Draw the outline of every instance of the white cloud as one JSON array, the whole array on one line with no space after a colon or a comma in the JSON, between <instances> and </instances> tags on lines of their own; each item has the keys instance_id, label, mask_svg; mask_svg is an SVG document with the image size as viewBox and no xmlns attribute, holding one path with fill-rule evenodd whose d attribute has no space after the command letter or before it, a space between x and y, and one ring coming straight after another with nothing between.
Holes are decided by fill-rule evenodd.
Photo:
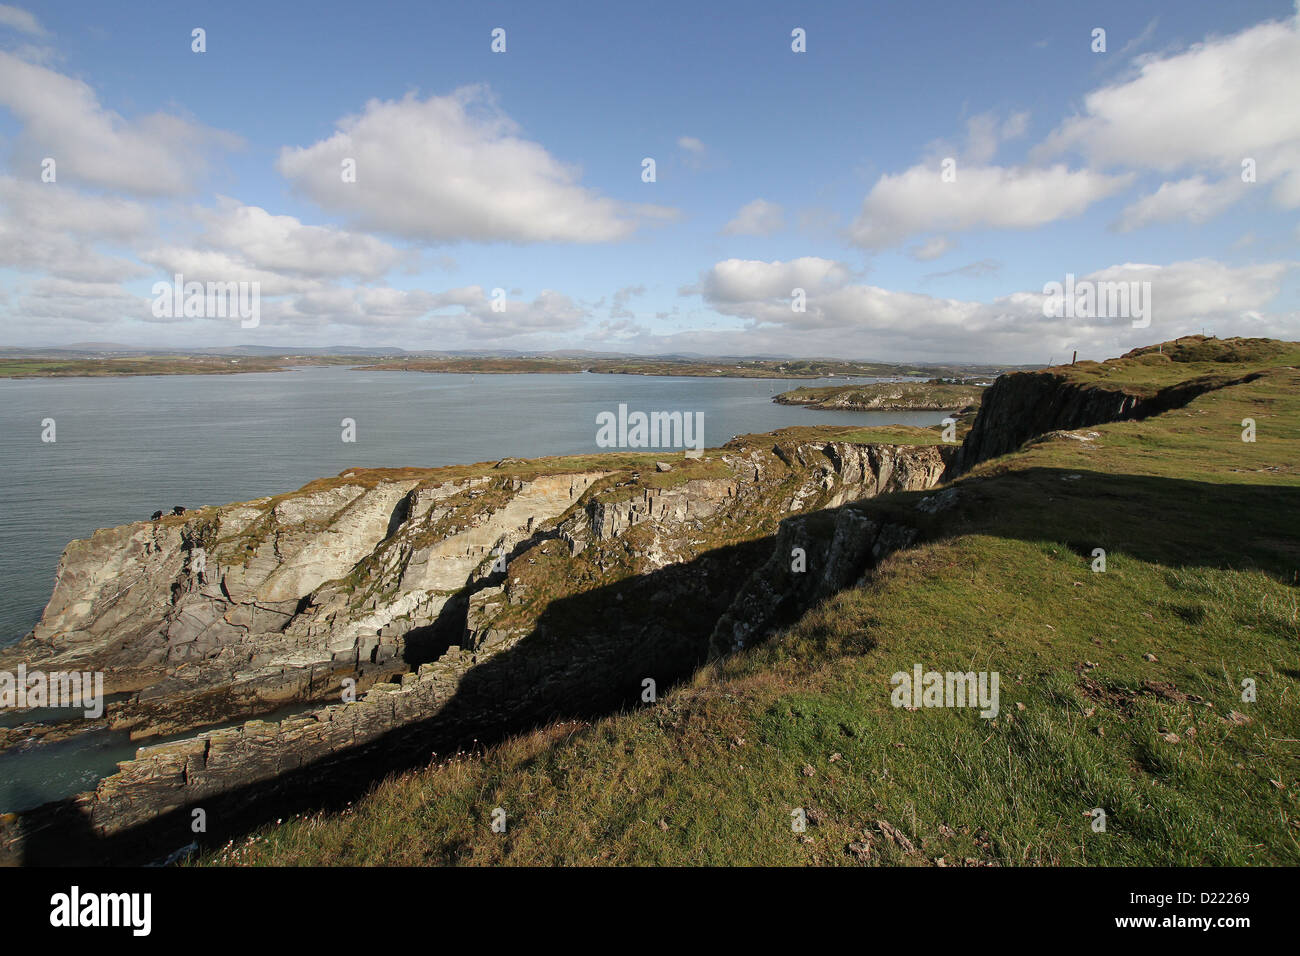
<instances>
[{"instance_id":1,"label":"white cloud","mask_svg":"<svg viewBox=\"0 0 1300 956\"><path fill-rule=\"evenodd\" d=\"M785 262L731 259L718 262L704 276L700 289L711 304L749 303L761 300L782 300L787 311L793 288L803 288L808 295L840 287L849 280L851 273L845 264L817 257L803 257Z\"/></svg>"},{"instance_id":2,"label":"white cloud","mask_svg":"<svg viewBox=\"0 0 1300 956\"><path fill-rule=\"evenodd\" d=\"M1264 22L1232 36L1210 39L1173 56L1138 58L1136 76L1087 94L1082 115L1064 121L1035 152L1040 157L1075 151L1101 167L1147 168L1169 173L1187 169L1202 169L1240 178L1242 159L1255 158L1260 183L1274 182L1274 199L1285 208L1300 207L1300 111L1295 108L1300 36L1296 20Z\"/></svg>"},{"instance_id":3,"label":"white cloud","mask_svg":"<svg viewBox=\"0 0 1300 956\"><path fill-rule=\"evenodd\" d=\"M1201 174L1187 179L1163 183L1156 192L1143 197L1125 208L1118 224L1119 231L1129 231L1155 223L1181 220L1193 223L1205 222L1222 212L1242 195L1244 184L1237 180L1228 179L1210 184Z\"/></svg>"},{"instance_id":4,"label":"white cloud","mask_svg":"<svg viewBox=\"0 0 1300 956\"><path fill-rule=\"evenodd\" d=\"M1128 41L1115 55L1115 59L1123 59L1132 51L1142 47L1153 36L1159 22L1158 17L1148 22L1147 26L1139 34Z\"/></svg>"},{"instance_id":5,"label":"white cloud","mask_svg":"<svg viewBox=\"0 0 1300 956\"><path fill-rule=\"evenodd\" d=\"M16 148L18 164L37 171L46 156L55 160L58 182L77 181L145 196L179 195L191 191L206 169L207 157L214 148L234 148L239 139L171 114L161 112L129 120L103 107L89 84L0 50L0 103L24 124Z\"/></svg>"},{"instance_id":6,"label":"white cloud","mask_svg":"<svg viewBox=\"0 0 1300 956\"><path fill-rule=\"evenodd\" d=\"M1280 291L1283 278L1300 267L1300 263L1288 262L1232 267L1207 259L1165 265L1122 264L1077 277L1094 281L1147 281L1151 283L1151 325L1144 329L1132 329L1131 318L1062 319L1044 318L1042 290L1012 292L987 303L932 296L843 281L848 270L826 271L835 279L808 293L806 313L792 311L787 286L792 263L732 262L718 263L709 275L719 273L726 281L702 283L703 302L721 314L743 321L743 326L728 330L696 331L644 342L650 347L709 350L748 354L759 352L909 359L991 359L1014 362L1041 362L1074 348L1103 357L1142 344L1208 329L1219 335L1287 335L1296 317L1265 312ZM1063 281L1064 276L1049 276L1043 281Z\"/></svg>"},{"instance_id":7,"label":"white cloud","mask_svg":"<svg viewBox=\"0 0 1300 956\"><path fill-rule=\"evenodd\" d=\"M55 277L81 281L107 281L144 273L138 264L99 251L95 245L102 240L112 244L129 243L149 233L154 221L148 208L130 200L84 194L69 186L0 175L0 266L25 271L40 271Z\"/></svg>"},{"instance_id":8,"label":"white cloud","mask_svg":"<svg viewBox=\"0 0 1300 956\"><path fill-rule=\"evenodd\" d=\"M611 319L635 319L635 313L626 307L632 298L645 295L646 289L644 285L621 287L613 294L612 303L609 314Z\"/></svg>"},{"instance_id":9,"label":"white cloud","mask_svg":"<svg viewBox=\"0 0 1300 956\"><path fill-rule=\"evenodd\" d=\"M67 186L0 175L0 199L9 215L28 228L43 232L72 232L80 235L126 239L146 233L153 226L153 216L147 206L128 199L87 194Z\"/></svg>"},{"instance_id":10,"label":"white cloud","mask_svg":"<svg viewBox=\"0 0 1300 956\"><path fill-rule=\"evenodd\" d=\"M741 207L737 214L722 230L724 234L756 236L768 236L780 230L784 224L784 214L781 205L758 198Z\"/></svg>"},{"instance_id":11,"label":"white cloud","mask_svg":"<svg viewBox=\"0 0 1300 956\"><path fill-rule=\"evenodd\" d=\"M305 276L328 277L352 276L365 280L375 279L413 258L410 254L370 235L349 232L332 226L305 225L295 217L273 214L259 207L246 205L225 197L219 197L216 209L199 211L195 216L207 226L201 240L206 244L236 254L250 265L262 269Z\"/></svg>"},{"instance_id":12,"label":"white cloud","mask_svg":"<svg viewBox=\"0 0 1300 956\"><path fill-rule=\"evenodd\" d=\"M164 275L159 278L169 279L176 274L181 274L186 282L257 282L262 296L274 296L315 291L323 287L318 280L257 268L238 256L224 251L173 245L164 245L139 252L140 259L160 270Z\"/></svg>"},{"instance_id":13,"label":"white cloud","mask_svg":"<svg viewBox=\"0 0 1300 956\"><path fill-rule=\"evenodd\" d=\"M530 301L519 298L508 298L502 311L493 310L493 301L483 287L475 285L434 293L423 290L403 290L388 288L347 289L338 287L322 288L263 306L263 328L274 330L279 335L313 329L320 332L332 326L381 329L406 338L436 333L440 345L500 345L523 338L572 332L582 326L590 314L569 297L553 290L543 290Z\"/></svg>"},{"instance_id":14,"label":"white cloud","mask_svg":"<svg viewBox=\"0 0 1300 956\"><path fill-rule=\"evenodd\" d=\"M1247 313L1262 313L1281 290L1282 279L1300 264L1293 262L1264 263L1233 267L1208 258L1163 265L1123 264L1096 271L1086 277L1098 281L1150 281L1152 285L1152 328L1145 331L1148 339L1166 339L1199 330L1201 323L1212 325L1217 335L1239 334L1224 330L1245 319L1255 322ZM1295 330L1279 323L1268 333L1293 339Z\"/></svg>"},{"instance_id":15,"label":"white cloud","mask_svg":"<svg viewBox=\"0 0 1300 956\"><path fill-rule=\"evenodd\" d=\"M456 317L455 327L458 334L474 339L492 339L503 341L522 335L568 332L579 329L589 313L565 294L552 290L543 290L530 302L509 299L503 312L495 312L487 299L467 310L465 315Z\"/></svg>"},{"instance_id":16,"label":"white cloud","mask_svg":"<svg viewBox=\"0 0 1300 956\"><path fill-rule=\"evenodd\" d=\"M44 36L46 32L35 16L26 10L9 5L0 4L0 27L7 27L32 36Z\"/></svg>"},{"instance_id":17,"label":"white cloud","mask_svg":"<svg viewBox=\"0 0 1300 956\"><path fill-rule=\"evenodd\" d=\"M1001 122L993 113L978 114L967 121L967 143L952 183L941 182L939 160L956 152L942 143L933 144L927 161L895 175L883 175L866 198L850 233L856 243L870 249L888 248L924 232L981 228L1032 228L1077 215L1094 202L1126 189L1140 170L1193 174L1167 181L1157 192L1130 203L1118 225L1123 231L1162 221L1204 222L1242 198L1248 185L1241 182L1243 161L1251 160L1259 183L1269 185L1274 203L1286 209L1300 208L1300 110L1295 109L1296 63L1300 62L1300 15L1291 19L1261 23L1231 36L1212 38L1176 54L1139 56L1129 77L1086 94L1082 114L1063 121L1029 156L1029 164L1014 168L989 164L1003 141L1025 133L1028 114L1018 113ZM1087 164L1074 172L1066 164L1045 165L1065 153L1077 153ZM1146 43L1157 25L1153 20L1124 50Z\"/></svg>"},{"instance_id":18,"label":"white cloud","mask_svg":"<svg viewBox=\"0 0 1300 956\"><path fill-rule=\"evenodd\" d=\"M908 253L912 258L918 261L931 261L939 258L955 247L954 243L945 236L934 236L911 248Z\"/></svg>"},{"instance_id":19,"label":"white cloud","mask_svg":"<svg viewBox=\"0 0 1300 956\"><path fill-rule=\"evenodd\" d=\"M423 316L439 305L438 296L423 290L404 290L389 288L355 288L327 287L313 290L286 302L278 314L279 318L287 320L296 315L318 317L333 323L348 324L390 324L395 320L409 320Z\"/></svg>"},{"instance_id":20,"label":"white cloud","mask_svg":"<svg viewBox=\"0 0 1300 956\"><path fill-rule=\"evenodd\" d=\"M971 278L980 278L997 274L1002 268L1002 263L993 259L982 259L957 268L940 272L930 273L923 277L926 281L957 276Z\"/></svg>"},{"instance_id":21,"label":"white cloud","mask_svg":"<svg viewBox=\"0 0 1300 956\"><path fill-rule=\"evenodd\" d=\"M578 185L578 171L551 156L540 144L520 138L518 125L496 108L486 87L476 86L422 100L410 93L400 101L370 100L360 115L343 118L333 136L305 148L283 148L276 167L321 208L345 215L362 228L424 241L597 242L621 239L635 231L638 217L671 216L663 208L626 206ZM340 166L346 158L356 160L356 182L343 182Z\"/></svg>"},{"instance_id":22,"label":"white cloud","mask_svg":"<svg viewBox=\"0 0 1300 956\"><path fill-rule=\"evenodd\" d=\"M1026 131L1028 123L1028 112L1020 112L1012 115L1003 121L999 121L994 113L983 113L970 118L967 123L967 144L963 157L965 161L978 165L990 163L1002 141L1019 137Z\"/></svg>"},{"instance_id":23,"label":"white cloud","mask_svg":"<svg viewBox=\"0 0 1300 956\"><path fill-rule=\"evenodd\" d=\"M702 141L697 138L689 136L681 136L677 141L677 145L684 150L697 155L703 154L707 149Z\"/></svg>"},{"instance_id":24,"label":"white cloud","mask_svg":"<svg viewBox=\"0 0 1300 956\"><path fill-rule=\"evenodd\" d=\"M956 165L955 182L942 182L940 166L917 165L897 175L882 175L868 195L850 231L853 241L872 250L893 246L917 234L978 228L1029 228L1078 215L1092 203L1116 193L1132 181L1132 175L1111 176L1084 170L1071 171L1062 164L1047 168Z\"/></svg>"},{"instance_id":25,"label":"white cloud","mask_svg":"<svg viewBox=\"0 0 1300 956\"><path fill-rule=\"evenodd\" d=\"M123 319L149 319L149 301L128 292L115 282L96 281L92 282L47 277L35 281L23 290L12 312L28 322L36 320L43 326L51 321L62 322L69 320L79 323L107 324Z\"/></svg>"}]
</instances>

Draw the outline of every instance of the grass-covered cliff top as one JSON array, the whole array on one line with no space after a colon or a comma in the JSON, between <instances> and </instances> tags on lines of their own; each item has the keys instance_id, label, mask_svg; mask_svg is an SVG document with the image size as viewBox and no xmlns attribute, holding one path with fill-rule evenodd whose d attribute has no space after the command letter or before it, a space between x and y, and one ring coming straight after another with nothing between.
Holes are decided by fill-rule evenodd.
<instances>
[{"instance_id":1,"label":"grass-covered cliff top","mask_svg":"<svg viewBox=\"0 0 1300 956\"><path fill-rule=\"evenodd\" d=\"M1175 341L1134 349L1120 357L1101 362L1081 361L1073 365L1056 366L1046 370L1076 382L1103 386L1140 395L1150 395L1168 386L1203 377L1226 379L1241 376L1261 369L1300 365L1300 343L1254 338L1217 339L1197 335L1184 337Z\"/></svg>"},{"instance_id":2,"label":"grass-covered cliff top","mask_svg":"<svg viewBox=\"0 0 1300 956\"><path fill-rule=\"evenodd\" d=\"M548 726L473 756L457 756L388 780L347 812L319 814L264 828L205 862L267 864L582 864L1223 865L1300 863L1300 424L1299 344L1263 345L1239 361L1218 361L1220 344L1148 364L1148 350L1097 368L1052 371L1129 388L1154 388L1213 372L1232 379L1263 370L1261 377L1201 395L1186 406L1146 420L1097 426L1035 442L952 483L945 506L929 514L916 505L943 492L892 495L848 506L920 530L920 542L889 557L866 584L836 594L766 643L708 666L655 703L599 720ZM918 664L930 670L996 670L1001 676L1000 715L988 721L967 709L892 707L890 675ZM508 810L508 832L491 831L495 807ZM791 831L796 808L809 820L805 833ZM1242 441L1245 418L1256 421L1255 442ZM1095 807L1106 810L1105 832L1092 828ZM1095 548L1105 549L1105 571L1093 571Z\"/></svg>"}]
</instances>

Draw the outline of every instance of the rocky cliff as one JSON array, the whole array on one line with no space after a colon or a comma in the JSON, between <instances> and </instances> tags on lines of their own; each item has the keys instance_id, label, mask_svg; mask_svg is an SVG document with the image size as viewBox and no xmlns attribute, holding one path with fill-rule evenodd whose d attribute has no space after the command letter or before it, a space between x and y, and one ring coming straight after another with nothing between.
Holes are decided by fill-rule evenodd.
<instances>
[{"instance_id":1,"label":"rocky cliff","mask_svg":"<svg viewBox=\"0 0 1300 956\"><path fill-rule=\"evenodd\" d=\"M113 707L112 721L146 731L184 727L187 712L195 725L238 712L256 712L272 704L336 693L341 674L364 682L408 669L418 640L438 619L448 601L482 573L492 551L506 552L536 526L568 510L604 471L525 476L405 477L403 473L355 472L286 495L98 531L89 540L71 542L60 559L52 598L30 637L4 656L47 669L104 670L107 691L137 691L131 702ZM215 693L221 704L205 703Z\"/></svg>"},{"instance_id":2,"label":"rocky cliff","mask_svg":"<svg viewBox=\"0 0 1300 956\"><path fill-rule=\"evenodd\" d=\"M701 459L659 463L645 456L616 455L428 471L354 471L286 495L103 530L69 545L60 563L53 596L33 634L7 655L34 667L103 670L109 688L135 692L109 718L145 733L262 712L283 701L341 700L346 677L367 692L278 723L257 721L142 750L75 804L95 833L112 834L198 800L277 778L369 744L428 750L564 714L590 712L636 700L647 678L663 686L690 671L708 654L713 633L755 572L782 555L782 521L882 493L931 488L950 465L957 449L796 440L780 434L735 441ZM814 577L859 561L861 550L847 539L808 560ZM745 611L745 635L751 639L781 619L756 604Z\"/></svg>"}]
</instances>

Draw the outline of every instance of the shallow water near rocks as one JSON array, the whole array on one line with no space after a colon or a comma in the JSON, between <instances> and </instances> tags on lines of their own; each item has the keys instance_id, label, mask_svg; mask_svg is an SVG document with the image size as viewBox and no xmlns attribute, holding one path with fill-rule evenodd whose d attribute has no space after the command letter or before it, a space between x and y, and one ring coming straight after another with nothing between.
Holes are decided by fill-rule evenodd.
<instances>
[{"instance_id":1,"label":"shallow water near rocks","mask_svg":"<svg viewBox=\"0 0 1300 956\"><path fill-rule=\"evenodd\" d=\"M17 746L0 753L0 812L17 812L95 788L99 780L115 772L119 762L134 759L139 748L195 736L202 732L240 726L248 718L241 718L196 730L133 741L127 730L94 730L60 741ZM324 707L322 703L284 705L257 718L268 721L277 721Z\"/></svg>"}]
</instances>

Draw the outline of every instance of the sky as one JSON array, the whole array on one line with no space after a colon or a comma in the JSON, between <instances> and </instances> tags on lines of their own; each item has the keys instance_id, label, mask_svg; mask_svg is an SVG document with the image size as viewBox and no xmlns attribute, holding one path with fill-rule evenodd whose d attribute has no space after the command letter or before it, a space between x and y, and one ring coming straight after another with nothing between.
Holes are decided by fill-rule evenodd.
<instances>
[{"instance_id":1,"label":"sky","mask_svg":"<svg viewBox=\"0 0 1300 956\"><path fill-rule=\"evenodd\" d=\"M1107 356L1188 333L1300 337L1300 30L1296 0L972 4L968 2L613 3L153 3L50 2L0 6L0 346L51 346L104 341L142 348L248 345L550 350L1024 363ZM1149 283L1149 314L1045 314L1046 291L1067 280ZM160 289L179 274L185 282L248 282L259 298L259 322L160 308Z\"/></svg>"}]
</instances>

